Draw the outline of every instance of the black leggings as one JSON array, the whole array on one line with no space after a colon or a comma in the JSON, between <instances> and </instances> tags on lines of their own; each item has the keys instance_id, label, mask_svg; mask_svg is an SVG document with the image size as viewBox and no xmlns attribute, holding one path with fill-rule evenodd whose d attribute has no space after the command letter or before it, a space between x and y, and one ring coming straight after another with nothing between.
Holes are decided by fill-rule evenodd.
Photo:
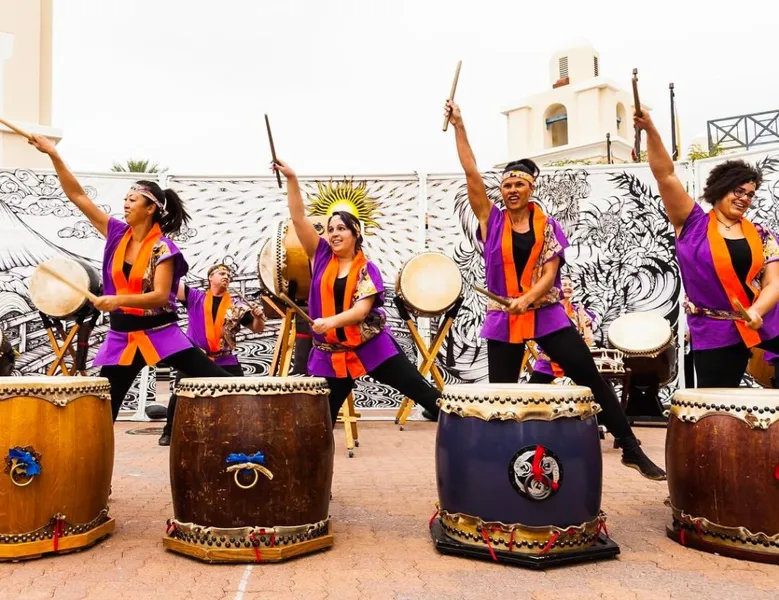
<instances>
[{"instance_id":1,"label":"black leggings","mask_svg":"<svg viewBox=\"0 0 779 600\"><path fill-rule=\"evenodd\" d=\"M177 394L175 393L175 389L183 378L191 377L192 376L180 370L178 370L174 382L174 391L171 393L167 410L167 418L166 423L163 429L163 434L171 434L175 413L177 401ZM229 376L243 377L244 375L242 367L240 365L228 365L221 367L231 375Z\"/></svg>"},{"instance_id":2,"label":"black leggings","mask_svg":"<svg viewBox=\"0 0 779 600\"><path fill-rule=\"evenodd\" d=\"M407 397L420 405L434 416L438 416L439 410L435 402L442 396L439 390L423 377L402 352L398 353L384 362L368 374L378 381L394 388ZM330 389L329 403L332 423L335 424L341 406L353 389L355 380L350 377L345 378L326 378Z\"/></svg>"},{"instance_id":3,"label":"black leggings","mask_svg":"<svg viewBox=\"0 0 779 600\"><path fill-rule=\"evenodd\" d=\"M125 397L136 377L147 364L140 352L137 350L131 365L108 365L101 367L100 376L108 378L111 388L111 402L114 422L116 420ZM193 346L185 350L173 354L165 358L164 362L179 370L185 369L194 376L201 377L218 377L231 376L229 372L214 364L202 350Z\"/></svg>"},{"instance_id":4,"label":"black leggings","mask_svg":"<svg viewBox=\"0 0 779 600\"><path fill-rule=\"evenodd\" d=\"M693 350L693 357L695 369L697 387L701 388L722 387L726 388L739 387L751 356L751 351L741 342L737 344L720 348L705 350ZM758 347L779 355L779 336L759 343Z\"/></svg>"},{"instance_id":5,"label":"black leggings","mask_svg":"<svg viewBox=\"0 0 779 600\"><path fill-rule=\"evenodd\" d=\"M634 435L612 387L603 379L596 366L590 350L578 332L571 326L536 339L553 362L557 363L575 384L589 387L602 410L598 417L616 439ZM488 363L490 383L517 383L525 350L525 343L514 344L500 341L488 340Z\"/></svg>"}]
</instances>

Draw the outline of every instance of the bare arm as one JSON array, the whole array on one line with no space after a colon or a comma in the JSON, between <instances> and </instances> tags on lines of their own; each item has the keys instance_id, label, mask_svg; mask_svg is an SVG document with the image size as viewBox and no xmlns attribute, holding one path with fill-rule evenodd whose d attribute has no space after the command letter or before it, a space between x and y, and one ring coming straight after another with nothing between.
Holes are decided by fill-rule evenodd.
<instances>
[{"instance_id":1,"label":"bare arm","mask_svg":"<svg viewBox=\"0 0 779 600\"><path fill-rule=\"evenodd\" d=\"M529 304L533 304L548 293L554 283L555 277L558 270L560 260L558 256L543 265L541 277L538 280L523 297L527 300Z\"/></svg>"},{"instance_id":2,"label":"bare arm","mask_svg":"<svg viewBox=\"0 0 779 600\"><path fill-rule=\"evenodd\" d=\"M750 309L758 313L761 317L768 313L779 301L779 260L766 265L762 280L762 288L757 298Z\"/></svg>"},{"instance_id":3,"label":"bare arm","mask_svg":"<svg viewBox=\"0 0 779 600\"><path fill-rule=\"evenodd\" d=\"M179 284L176 297L177 297L177 300L182 301L182 302L186 300L186 296L185 285L183 281L179 281Z\"/></svg>"},{"instance_id":4,"label":"bare arm","mask_svg":"<svg viewBox=\"0 0 779 600\"><path fill-rule=\"evenodd\" d=\"M303 248L310 260L314 259L319 242L320 237L313 224L305 215L305 206L302 197L298 180L294 171L287 165L280 160L277 164L273 164L272 168L282 173L285 177L287 181L287 197L290 216L297 235Z\"/></svg>"},{"instance_id":5,"label":"bare arm","mask_svg":"<svg viewBox=\"0 0 779 600\"><path fill-rule=\"evenodd\" d=\"M79 182L67 167L51 142L43 136L33 136L29 143L40 151L49 155L60 182L61 187L68 198L84 215L103 237L106 237L109 220L110 216L102 210L87 196Z\"/></svg>"},{"instance_id":6,"label":"bare arm","mask_svg":"<svg viewBox=\"0 0 779 600\"><path fill-rule=\"evenodd\" d=\"M115 296L119 306L132 308L149 309L159 308L168 303L171 290L174 270L173 265L174 259L167 259L156 266L153 291L147 293L123 295Z\"/></svg>"},{"instance_id":7,"label":"bare arm","mask_svg":"<svg viewBox=\"0 0 779 600\"><path fill-rule=\"evenodd\" d=\"M447 113L455 131L455 137L458 156L465 173L469 203L482 228L482 236L486 233L486 223L494 204L488 198L483 179L478 169L475 156L469 143L459 107L450 101L447 104Z\"/></svg>"},{"instance_id":8,"label":"bare arm","mask_svg":"<svg viewBox=\"0 0 779 600\"><path fill-rule=\"evenodd\" d=\"M374 303L375 297L371 296L360 300L351 308L330 318L330 322L332 329L336 329L359 324L363 322L369 313Z\"/></svg>"},{"instance_id":9,"label":"bare arm","mask_svg":"<svg viewBox=\"0 0 779 600\"><path fill-rule=\"evenodd\" d=\"M658 189L670 220L678 235L695 204L682 183L676 175L672 159L665 147L660 134L649 116L648 112L644 109L642 117L633 116L635 123L647 133L647 150L649 165L658 185Z\"/></svg>"}]
</instances>

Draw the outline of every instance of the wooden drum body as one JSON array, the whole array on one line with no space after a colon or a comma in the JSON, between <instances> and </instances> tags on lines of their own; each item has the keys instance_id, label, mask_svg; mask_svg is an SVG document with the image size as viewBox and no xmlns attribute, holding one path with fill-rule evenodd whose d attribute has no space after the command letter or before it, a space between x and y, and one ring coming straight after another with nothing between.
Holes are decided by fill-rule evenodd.
<instances>
[{"instance_id":1,"label":"wooden drum body","mask_svg":"<svg viewBox=\"0 0 779 600\"><path fill-rule=\"evenodd\" d=\"M676 375L677 352L673 340L672 330L667 320L659 312L645 312L625 314L615 320L608 329L608 339L610 344L623 353L624 366L631 369L631 382L637 386L664 385L673 380Z\"/></svg>"},{"instance_id":2,"label":"wooden drum body","mask_svg":"<svg viewBox=\"0 0 779 600\"><path fill-rule=\"evenodd\" d=\"M411 314L422 317L433 317L444 313L452 307L461 295L463 283L461 273L454 261L442 253L434 252L423 252L406 261L398 273L395 286L396 294L401 298Z\"/></svg>"},{"instance_id":3,"label":"wooden drum body","mask_svg":"<svg viewBox=\"0 0 779 600\"><path fill-rule=\"evenodd\" d=\"M673 396L666 440L666 465L673 521L667 535L682 544L736 558L779 564L779 432L779 391L743 388L724 389L713 388L680 390Z\"/></svg>"},{"instance_id":4,"label":"wooden drum body","mask_svg":"<svg viewBox=\"0 0 779 600\"><path fill-rule=\"evenodd\" d=\"M768 388L773 388L773 384L772 380L775 376L775 367L765 359L765 351L757 347L751 348L751 357L748 363L747 372L762 386Z\"/></svg>"},{"instance_id":5,"label":"wooden drum body","mask_svg":"<svg viewBox=\"0 0 779 600\"><path fill-rule=\"evenodd\" d=\"M172 434L170 458L170 474L175 517L169 521L168 533L163 542L165 548L209 562L253 562L278 561L332 546L333 541L329 517L329 502L333 471L334 447L326 381L319 378L242 377L183 379L178 388L178 401Z\"/></svg>"},{"instance_id":6,"label":"wooden drum body","mask_svg":"<svg viewBox=\"0 0 779 600\"><path fill-rule=\"evenodd\" d=\"M606 517L601 511L602 461L596 416L600 408L594 401L589 388L576 386L487 384L483 385L452 385L444 388L436 442L436 463L440 522L446 535L461 544L518 555L537 556L581 551L596 544Z\"/></svg>"},{"instance_id":7,"label":"wooden drum body","mask_svg":"<svg viewBox=\"0 0 779 600\"><path fill-rule=\"evenodd\" d=\"M293 300L307 301L311 282L311 273L310 262L298 238L291 220L278 223L273 229L271 237L264 241L258 256L258 276L263 287L270 293L277 296L281 293L288 294L291 280L297 282ZM324 216L309 217L321 236L325 236L328 217Z\"/></svg>"},{"instance_id":8,"label":"wooden drum body","mask_svg":"<svg viewBox=\"0 0 779 600\"><path fill-rule=\"evenodd\" d=\"M0 445L4 470L0 475L0 559L14 560L38 557L48 553L67 552L89 546L113 532L116 523L108 515L108 499L113 468L114 438L108 379L91 377L41 377L0 377Z\"/></svg>"},{"instance_id":9,"label":"wooden drum body","mask_svg":"<svg viewBox=\"0 0 779 600\"><path fill-rule=\"evenodd\" d=\"M42 270L36 267L29 283L29 291L31 299L36 308L46 315L59 319L65 319L70 318L91 307L86 297ZM49 259L44 264L67 279L98 296L102 294L101 276L98 270L85 261L79 261L63 257Z\"/></svg>"}]
</instances>

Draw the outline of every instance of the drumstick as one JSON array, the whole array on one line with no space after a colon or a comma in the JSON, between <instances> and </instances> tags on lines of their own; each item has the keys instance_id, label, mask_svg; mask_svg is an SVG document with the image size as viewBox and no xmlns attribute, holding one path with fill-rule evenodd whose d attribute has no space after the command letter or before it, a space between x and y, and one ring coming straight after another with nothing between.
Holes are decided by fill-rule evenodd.
<instances>
[{"instance_id":1,"label":"drumstick","mask_svg":"<svg viewBox=\"0 0 779 600\"><path fill-rule=\"evenodd\" d=\"M276 157L275 147L270 126L269 121L267 114L265 114L265 119L269 142L272 156L272 160L274 164L278 164L277 155ZM282 188L282 184L279 171L275 170L277 180L279 188Z\"/></svg>"},{"instance_id":2,"label":"drumstick","mask_svg":"<svg viewBox=\"0 0 779 600\"><path fill-rule=\"evenodd\" d=\"M314 321L310 316L306 313L292 300L284 293L282 291L279 295L280 298L302 318L310 325L313 325Z\"/></svg>"},{"instance_id":3,"label":"drumstick","mask_svg":"<svg viewBox=\"0 0 779 600\"><path fill-rule=\"evenodd\" d=\"M639 98L638 85L638 76L637 78L638 69L633 68L632 89L633 87L634 104L637 117L642 117L643 115Z\"/></svg>"},{"instance_id":4,"label":"drumstick","mask_svg":"<svg viewBox=\"0 0 779 600\"><path fill-rule=\"evenodd\" d=\"M733 302L737 310L741 316L747 323L751 323L752 319L743 306L737 298L732 298Z\"/></svg>"},{"instance_id":5,"label":"drumstick","mask_svg":"<svg viewBox=\"0 0 779 600\"><path fill-rule=\"evenodd\" d=\"M85 296L88 300L94 304L97 298L93 293L72 282L55 271L50 267L44 263L38 265L38 267L49 275L68 286L73 290Z\"/></svg>"},{"instance_id":6,"label":"drumstick","mask_svg":"<svg viewBox=\"0 0 779 600\"><path fill-rule=\"evenodd\" d=\"M507 300L485 289L475 285L472 285L473 289L478 292L486 296L496 302L506 307L510 306L510 301Z\"/></svg>"},{"instance_id":7,"label":"drumstick","mask_svg":"<svg viewBox=\"0 0 779 600\"><path fill-rule=\"evenodd\" d=\"M0 122L7 127L18 134L30 140L32 139L32 135L24 130L20 129L2 118L0 118Z\"/></svg>"},{"instance_id":8,"label":"drumstick","mask_svg":"<svg viewBox=\"0 0 779 600\"><path fill-rule=\"evenodd\" d=\"M453 101L454 99L456 89L458 82L462 61L460 59L457 64L456 71L452 85L449 97L449 101ZM449 122L449 114L446 114L443 126L443 132L447 131Z\"/></svg>"}]
</instances>

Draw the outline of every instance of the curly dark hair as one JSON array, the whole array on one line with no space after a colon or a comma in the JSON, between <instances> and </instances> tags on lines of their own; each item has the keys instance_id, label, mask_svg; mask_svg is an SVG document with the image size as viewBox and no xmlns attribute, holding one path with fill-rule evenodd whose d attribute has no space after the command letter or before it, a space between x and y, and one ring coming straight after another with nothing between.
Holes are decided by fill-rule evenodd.
<instances>
[{"instance_id":1,"label":"curly dark hair","mask_svg":"<svg viewBox=\"0 0 779 600\"><path fill-rule=\"evenodd\" d=\"M754 183L756 191L760 186L763 180L763 175L761 169L751 165L742 160L728 160L714 167L707 178L705 187L703 191L703 199L713 205L722 200L726 195L742 185L749 183Z\"/></svg>"}]
</instances>

